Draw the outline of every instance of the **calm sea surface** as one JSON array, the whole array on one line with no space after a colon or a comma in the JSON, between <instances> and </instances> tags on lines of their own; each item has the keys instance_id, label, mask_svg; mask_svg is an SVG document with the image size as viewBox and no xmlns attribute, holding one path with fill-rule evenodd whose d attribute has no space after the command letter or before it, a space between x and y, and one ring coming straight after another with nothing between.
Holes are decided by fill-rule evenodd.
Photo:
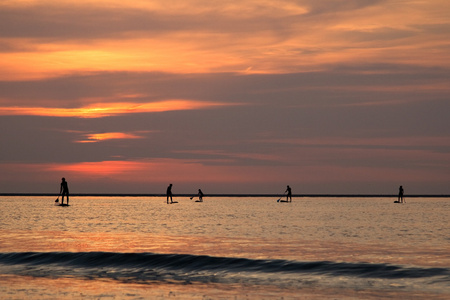
<instances>
[{"instance_id":1,"label":"calm sea surface","mask_svg":"<svg viewBox=\"0 0 450 300\"><path fill-rule=\"evenodd\" d=\"M167 205L162 197L71 197L70 207L54 206L55 197L0 197L0 299L293 299L377 299L381 298L416 299L450 299L450 198L411 198L404 204L394 204L391 198L294 198L292 203L277 203L277 198L259 197L206 197L203 203L197 203L187 197L175 198L180 203Z\"/></svg>"}]
</instances>

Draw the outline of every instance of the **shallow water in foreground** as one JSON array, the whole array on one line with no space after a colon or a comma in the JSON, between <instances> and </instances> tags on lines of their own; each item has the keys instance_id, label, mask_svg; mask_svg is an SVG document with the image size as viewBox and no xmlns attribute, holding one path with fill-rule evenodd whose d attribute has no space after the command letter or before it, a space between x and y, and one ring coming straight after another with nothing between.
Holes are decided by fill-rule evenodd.
<instances>
[{"instance_id":1,"label":"shallow water in foreground","mask_svg":"<svg viewBox=\"0 0 450 300\"><path fill-rule=\"evenodd\" d=\"M70 207L56 207L50 197L0 197L0 295L2 299L60 299L64 298L105 299L282 299L363 299L389 297L415 299L448 299L450 295L450 230L448 225L450 206L450 199L412 198L405 204L394 204L390 198L295 198L292 203L278 203L272 198L206 198L202 204L186 198L177 198L178 204L167 205L163 198L127 197L72 197Z\"/></svg>"}]
</instances>

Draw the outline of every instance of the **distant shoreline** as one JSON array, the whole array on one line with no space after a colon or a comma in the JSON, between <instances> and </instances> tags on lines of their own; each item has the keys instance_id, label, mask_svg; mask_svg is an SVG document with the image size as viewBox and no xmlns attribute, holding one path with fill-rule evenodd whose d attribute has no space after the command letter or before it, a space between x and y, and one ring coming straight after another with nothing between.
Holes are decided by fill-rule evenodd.
<instances>
[{"instance_id":1,"label":"distant shoreline","mask_svg":"<svg viewBox=\"0 0 450 300\"><path fill-rule=\"evenodd\" d=\"M299 194L291 196L297 198L301 197L304 198L318 198L320 197L329 198L395 198L399 195L373 194ZM75 194L71 194L70 197L165 197L165 194L112 194L79 193ZM208 194L204 197L247 197L251 198L262 197L272 197L276 198L285 197L285 195L275 194ZM0 196L15 196L19 197L28 196L32 196L53 197L59 195L56 193L0 193ZM405 198L450 198L450 195L438 195L419 194L415 195L405 195ZM189 194L174 194L173 197L192 197L197 195Z\"/></svg>"}]
</instances>

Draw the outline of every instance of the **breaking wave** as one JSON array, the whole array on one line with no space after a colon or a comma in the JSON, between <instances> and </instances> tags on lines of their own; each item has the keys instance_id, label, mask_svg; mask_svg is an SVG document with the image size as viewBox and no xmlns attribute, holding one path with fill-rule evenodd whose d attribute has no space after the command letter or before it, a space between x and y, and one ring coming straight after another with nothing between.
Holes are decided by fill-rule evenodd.
<instances>
[{"instance_id":1,"label":"breaking wave","mask_svg":"<svg viewBox=\"0 0 450 300\"><path fill-rule=\"evenodd\" d=\"M219 257L200 255L172 254L95 252L17 252L15 253L0 253L0 273L41 277L77 277L89 279L98 279L102 278L118 280L128 282L174 282L191 283L195 282L206 283L218 282L225 283L239 283L255 281L261 284L268 280L272 284L281 278L303 278L310 276L342 277L376 279L408 279L419 278L450 282L450 268L433 268L411 267L387 264L357 263L323 261L305 262L298 261Z\"/></svg>"}]
</instances>

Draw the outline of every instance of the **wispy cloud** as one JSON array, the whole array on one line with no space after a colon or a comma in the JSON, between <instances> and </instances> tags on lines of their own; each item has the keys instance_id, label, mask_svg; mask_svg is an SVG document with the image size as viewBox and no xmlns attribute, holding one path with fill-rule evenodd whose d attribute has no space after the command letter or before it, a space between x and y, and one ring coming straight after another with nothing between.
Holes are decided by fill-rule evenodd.
<instances>
[{"instance_id":1,"label":"wispy cloud","mask_svg":"<svg viewBox=\"0 0 450 300\"><path fill-rule=\"evenodd\" d=\"M140 139L145 138L141 133L133 132L134 133L116 132L107 132L105 133L87 133L81 134L85 137L84 138L76 141L74 142L81 143L92 143L110 140L114 140L121 139L119 140L128 139Z\"/></svg>"},{"instance_id":2,"label":"wispy cloud","mask_svg":"<svg viewBox=\"0 0 450 300\"><path fill-rule=\"evenodd\" d=\"M176 150L172 153L192 154L198 157L226 157L228 162L234 162L238 160L240 161L243 160L268 162L272 162L285 163L284 159L278 155L273 154L257 153L251 152L253 153L247 153L243 152L241 153L229 152L222 150L208 150L205 149L201 150Z\"/></svg>"},{"instance_id":3,"label":"wispy cloud","mask_svg":"<svg viewBox=\"0 0 450 300\"><path fill-rule=\"evenodd\" d=\"M145 164L142 164L142 162L134 161L100 161L98 162L81 162L77 163L55 164L50 164L46 165L46 169L50 171L56 171L75 174L82 174L93 177L98 176L105 176L109 175L120 174L123 176L130 172L135 172L141 170L145 168Z\"/></svg>"},{"instance_id":4,"label":"wispy cloud","mask_svg":"<svg viewBox=\"0 0 450 300\"><path fill-rule=\"evenodd\" d=\"M413 136L411 137L391 137L393 138L386 137L378 138L356 137L352 138L344 137L316 137L300 139L281 139L259 140L259 142L264 142L296 145L303 146L323 146L346 147L356 147L367 148L371 147L384 148L406 148L417 149L443 147L450 149L450 138L446 136L438 136L434 137L430 136Z\"/></svg>"},{"instance_id":5,"label":"wispy cloud","mask_svg":"<svg viewBox=\"0 0 450 300\"><path fill-rule=\"evenodd\" d=\"M223 106L233 105L229 103L207 102L184 100L170 100L165 101L146 103L134 103L130 102L122 103L100 103L78 108L58 108L36 107L0 107L0 115L26 115L37 116L60 117L91 118L100 118L119 115L138 113L149 113L170 111L204 109Z\"/></svg>"}]
</instances>

